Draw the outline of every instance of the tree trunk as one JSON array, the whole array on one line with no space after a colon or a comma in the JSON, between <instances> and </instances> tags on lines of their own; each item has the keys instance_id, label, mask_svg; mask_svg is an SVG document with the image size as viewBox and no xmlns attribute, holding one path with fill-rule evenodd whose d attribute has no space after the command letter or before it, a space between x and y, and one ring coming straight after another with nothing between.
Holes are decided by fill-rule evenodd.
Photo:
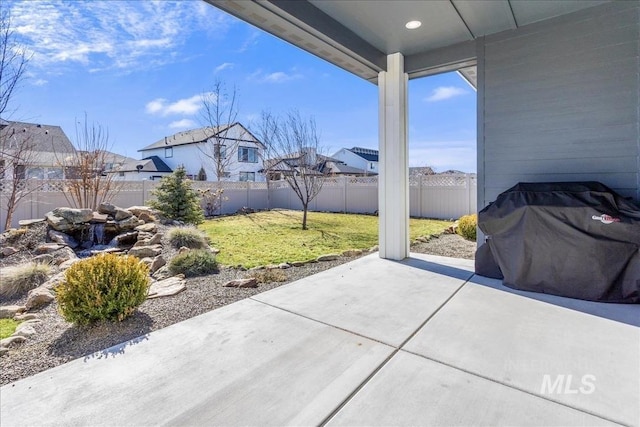
<instances>
[{"instance_id":1,"label":"tree trunk","mask_svg":"<svg viewBox=\"0 0 640 427\"><path fill-rule=\"evenodd\" d=\"M303 204L303 217L302 228L303 230L307 230L307 218L308 204Z\"/></svg>"}]
</instances>

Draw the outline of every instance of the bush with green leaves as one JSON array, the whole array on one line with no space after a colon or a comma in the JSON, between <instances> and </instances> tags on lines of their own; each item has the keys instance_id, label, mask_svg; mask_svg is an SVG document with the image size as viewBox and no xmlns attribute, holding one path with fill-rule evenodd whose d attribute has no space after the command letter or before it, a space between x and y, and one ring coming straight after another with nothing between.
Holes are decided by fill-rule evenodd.
<instances>
[{"instance_id":1,"label":"bush with green leaves","mask_svg":"<svg viewBox=\"0 0 640 427\"><path fill-rule=\"evenodd\" d=\"M199 195L191 186L191 181L186 177L186 173L184 167L180 166L170 175L162 178L160 184L152 193L157 199L149 201L148 204L159 211L167 218L175 220L183 221L184 223L197 225L204 221L204 217Z\"/></svg>"},{"instance_id":2,"label":"bush with green leaves","mask_svg":"<svg viewBox=\"0 0 640 427\"><path fill-rule=\"evenodd\" d=\"M208 247L208 239L205 233L193 227L173 227L167 232L168 239L171 245L176 248L186 247L192 249L203 249Z\"/></svg>"},{"instance_id":3,"label":"bush with green leaves","mask_svg":"<svg viewBox=\"0 0 640 427\"><path fill-rule=\"evenodd\" d=\"M187 251L172 258L168 265L169 271L173 274L183 274L187 277L201 276L217 272L218 268L217 262L214 255L210 250L204 249L196 249Z\"/></svg>"},{"instance_id":4,"label":"bush with green leaves","mask_svg":"<svg viewBox=\"0 0 640 427\"><path fill-rule=\"evenodd\" d=\"M476 241L477 213L472 215L467 215L463 216L458 220L458 224L457 233L466 239L472 241Z\"/></svg>"},{"instance_id":5,"label":"bush with green leaves","mask_svg":"<svg viewBox=\"0 0 640 427\"><path fill-rule=\"evenodd\" d=\"M51 273L51 269L49 265L35 262L30 262L0 269L0 296L7 297L19 296L25 294L30 290L37 287L46 281Z\"/></svg>"},{"instance_id":6,"label":"bush with green leaves","mask_svg":"<svg viewBox=\"0 0 640 427\"><path fill-rule=\"evenodd\" d=\"M0 340L6 338L10 336L15 332L17 327L21 322L11 319L0 319Z\"/></svg>"},{"instance_id":7,"label":"bush with green leaves","mask_svg":"<svg viewBox=\"0 0 640 427\"><path fill-rule=\"evenodd\" d=\"M60 312L67 321L81 325L88 324L103 320L116 321L121 321L130 315L146 300L150 283L148 275L149 271L148 267L133 256L123 256L112 254L101 254L77 262L65 271L64 279L56 289L58 303Z\"/></svg>"}]
</instances>

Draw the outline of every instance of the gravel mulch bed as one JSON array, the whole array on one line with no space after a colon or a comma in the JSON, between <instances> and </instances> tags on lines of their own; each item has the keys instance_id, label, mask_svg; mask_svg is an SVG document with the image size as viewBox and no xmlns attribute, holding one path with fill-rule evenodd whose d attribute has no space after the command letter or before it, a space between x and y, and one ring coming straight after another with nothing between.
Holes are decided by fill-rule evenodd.
<instances>
[{"instance_id":1,"label":"gravel mulch bed","mask_svg":"<svg viewBox=\"0 0 640 427\"><path fill-rule=\"evenodd\" d=\"M232 279L247 277L248 272L230 268L222 268L219 273L197 278L188 278L186 290L174 296L148 300L144 302L132 316L119 323L104 322L90 326L80 327L65 322L57 311L56 301L36 312L41 322L35 325L37 333L25 342L14 347L7 353L0 357L0 385L7 384L78 358L88 356L120 343L137 338L143 339L148 333L237 301L336 266L355 259L342 257L335 261L314 263L284 270L287 276L287 282L261 284L256 288L226 288L221 285ZM438 238L433 238L426 243L415 244L410 248L414 252L473 259L475 243L467 241L456 235L443 235ZM1 305L14 304L23 305L27 297L18 299L3 301Z\"/></svg>"}]
</instances>

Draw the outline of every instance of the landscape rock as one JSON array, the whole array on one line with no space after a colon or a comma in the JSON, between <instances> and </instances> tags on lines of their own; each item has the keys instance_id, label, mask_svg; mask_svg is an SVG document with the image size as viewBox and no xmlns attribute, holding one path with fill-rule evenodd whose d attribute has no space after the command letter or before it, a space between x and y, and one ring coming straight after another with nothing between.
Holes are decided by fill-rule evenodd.
<instances>
[{"instance_id":1,"label":"landscape rock","mask_svg":"<svg viewBox=\"0 0 640 427\"><path fill-rule=\"evenodd\" d=\"M65 246L55 243L46 243L38 246L34 249L34 254L38 255L43 254L50 254L57 251Z\"/></svg>"},{"instance_id":2,"label":"landscape rock","mask_svg":"<svg viewBox=\"0 0 640 427\"><path fill-rule=\"evenodd\" d=\"M15 332L11 335L14 336L21 336L27 338L36 334L36 331L31 322L35 322L37 320L33 320L25 322L24 322L20 324L17 326Z\"/></svg>"},{"instance_id":3,"label":"landscape rock","mask_svg":"<svg viewBox=\"0 0 640 427\"><path fill-rule=\"evenodd\" d=\"M3 355L9 352L9 349L7 347L1 346L0 347L0 355Z\"/></svg>"},{"instance_id":4,"label":"landscape rock","mask_svg":"<svg viewBox=\"0 0 640 427\"><path fill-rule=\"evenodd\" d=\"M137 216L139 220L141 220L145 222L146 223L151 223L156 221L156 220L155 216L149 213L145 212L140 212Z\"/></svg>"},{"instance_id":5,"label":"landscape rock","mask_svg":"<svg viewBox=\"0 0 640 427\"><path fill-rule=\"evenodd\" d=\"M138 240L142 240L140 239L146 240L150 240L154 235L153 233L147 232L138 231Z\"/></svg>"},{"instance_id":6,"label":"landscape rock","mask_svg":"<svg viewBox=\"0 0 640 427\"><path fill-rule=\"evenodd\" d=\"M133 244L137 241L138 237L138 231L130 231L128 232L120 233L113 238L109 244L109 246L127 246Z\"/></svg>"},{"instance_id":7,"label":"landscape rock","mask_svg":"<svg viewBox=\"0 0 640 427\"><path fill-rule=\"evenodd\" d=\"M73 259L69 259L63 262L59 265L58 266L61 270L65 270L67 269L77 262L80 261L80 258L71 258Z\"/></svg>"},{"instance_id":8,"label":"landscape rock","mask_svg":"<svg viewBox=\"0 0 640 427\"><path fill-rule=\"evenodd\" d=\"M116 208L116 212L113 216L116 221L120 221L133 217L133 214L129 211L124 209L118 208Z\"/></svg>"},{"instance_id":9,"label":"landscape rock","mask_svg":"<svg viewBox=\"0 0 640 427\"><path fill-rule=\"evenodd\" d=\"M282 263L278 265L278 268L281 269L287 269L291 267L291 265L287 263Z\"/></svg>"},{"instance_id":10,"label":"landscape rock","mask_svg":"<svg viewBox=\"0 0 640 427\"><path fill-rule=\"evenodd\" d=\"M51 291L61 283L64 281L65 273L64 271L60 271L60 272L56 274L50 278L39 287L44 288ZM80 259L77 259L73 261L76 262ZM70 262L71 260L67 261Z\"/></svg>"},{"instance_id":11,"label":"landscape rock","mask_svg":"<svg viewBox=\"0 0 640 427\"><path fill-rule=\"evenodd\" d=\"M33 313L26 313L22 314L19 314L14 316L14 320L19 321L33 320L38 319L38 318L37 314Z\"/></svg>"},{"instance_id":12,"label":"landscape rock","mask_svg":"<svg viewBox=\"0 0 640 427\"><path fill-rule=\"evenodd\" d=\"M62 246L57 250L51 253L54 259L54 264L59 265L69 260L78 258L75 252L70 248L66 246Z\"/></svg>"},{"instance_id":13,"label":"landscape rock","mask_svg":"<svg viewBox=\"0 0 640 427\"><path fill-rule=\"evenodd\" d=\"M138 219L135 216L131 216L127 218L119 221L116 221L117 230L124 231L128 230L132 230L139 225Z\"/></svg>"},{"instance_id":14,"label":"landscape rock","mask_svg":"<svg viewBox=\"0 0 640 427\"><path fill-rule=\"evenodd\" d=\"M138 217L143 213L145 213L149 215L153 215L153 210L151 207L145 206L132 206L126 209L134 215Z\"/></svg>"},{"instance_id":15,"label":"landscape rock","mask_svg":"<svg viewBox=\"0 0 640 427\"><path fill-rule=\"evenodd\" d=\"M219 255L220 251L218 248L210 246L209 249L212 253L217 255L218 253Z\"/></svg>"},{"instance_id":16,"label":"landscape rock","mask_svg":"<svg viewBox=\"0 0 640 427\"><path fill-rule=\"evenodd\" d=\"M295 261L290 264L294 267L301 267L307 264L307 262L303 261Z\"/></svg>"},{"instance_id":17,"label":"landscape rock","mask_svg":"<svg viewBox=\"0 0 640 427\"><path fill-rule=\"evenodd\" d=\"M38 255L33 258L33 262L41 264L53 264L54 262L54 256L51 254L41 254L43 255Z\"/></svg>"},{"instance_id":18,"label":"landscape rock","mask_svg":"<svg viewBox=\"0 0 640 427\"><path fill-rule=\"evenodd\" d=\"M79 245L78 241L72 237L62 232L54 230L49 230L48 235L51 240L55 243L68 246L73 249L77 248Z\"/></svg>"},{"instance_id":19,"label":"landscape rock","mask_svg":"<svg viewBox=\"0 0 640 427\"><path fill-rule=\"evenodd\" d=\"M0 319L11 319L27 310L25 306L15 305L9 305L5 306L0 306Z\"/></svg>"},{"instance_id":20,"label":"landscape rock","mask_svg":"<svg viewBox=\"0 0 640 427\"><path fill-rule=\"evenodd\" d=\"M254 288L258 287L258 282L256 278L246 278L244 279L238 279L232 280L228 282L223 285L225 287L248 288Z\"/></svg>"},{"instance_id":21,"label":"landscape rock","mask_svg":"<svg viewBox=\"0 0 640 427\"><path fill-rule=\"evenodd\" d=\"M265 270L266 267L264 265L260 265L260 266L253 267L248 270L248 271L252 272L253 271L258 271Z\"/></svg>"},{"instance_id":22,"label":"landscape rock","mask_svg":"<svg viewBox=\"0 0 640 427\"><path fill-rule=\"evenodd\" d=\"M375 252L379 251L379 246L377 245L373 246L369 249L369 252Z\"/></svg>"},{"instance_id":23,"label":"landscape rock","mask_svg":"<svg viewBox=\"0 0 640 427\"><path fill-rule=\"evenodd\" d=\"M162 240L163 236L163 234L162 233L158 233L151 237L151 238L148 243L150 245L160 244Z\"/></svg>"},{"instance_id":24,"label":"landscape rock","mask_svg":"<svg viewBox=\"0 0 640 427\"><path fill-rule=\"evenodd\" d=\"M332 261L336 260L341 256L338 254L324 254L326 255L321 255L315 259L319 262Z\"/></svg>"},{"instance_id":25,"label":"landscape rock","mask_svg":"<svg viewBox=\"0 0 640 427\"><path fill-rule=\"evenodd\" d=\"M146 266L150 266L153 261L153 258L149 257L146 257L142 258L138 261L142 264L145 264Z\"/></svg>"},{"instance_id":26,"label":"landscape rock","mask_svg":"<svg viewBox=\"0 0 640 427\"><path fill-rule=\"evenodd\" d=\"M90 222L91 223L106 223L108 219L108 215L97 212L93 212L93 216Z\"/></svg>"},{"instance_id":27,"label":"landscape rock","mask_svg":"<svg viewBox=\"0 0 640 427\"><path fill-rule=\"evenodd\" d=\"M26 338L22 336L10 336L10 337L0 340L0 347L8 347L13 344L17 344L22 343L27 340L26 339Z\"/></svg>"},{"instance_id":28,"label":"landscape rock","mask_svg":"<svg viewBox=\"0 0 640 427\"><path fill-rule=\"evenodd\" d=\"M152 277L158 280L162 280L167 278L172 277L172 273L170 271L167 266L163 266L152 274Z\"/></svg>"},{"instance_id":29,"label":"landscape rock","mask_svg":"<svg viewBox=\"0 0 640 427\"><path fill-rule=\"evenodd\" d=\"M33 219L19 220L18 222L19 226L29 228L30 226L44 222L47 219L43 218L39 218L41 219Z\"/></svg>"},{"instance_id":30,"label":"landscape rock","mask_svg":"<svg viewBox=\"0 0 640 427\"><path fill-rule=\"evenodd\" d=\"M80 209L65 207L60 207L62 208L57 208L52 211L52 214L63 219L72 224L81 224L90 221L93 217L93 211L90 209Z\"/></svg>"},{"instance_id":31,"label":"landscape rock","mask_svg":"<svg viewBox=\"0 0 640 427\"><path fill-rule=\"evenodd\" d=\"M20 251L16 248L11 246L7 246L2 248L0 253L1 253L3 257L7 257L19 252Z\"/></svg>"},{"instance_id":32,"label":"landscape rock","mask_svg":"<svg viewBox=\"0 0 640 427\"><path fill-rule=\"evenodd\" d=\"M187 247L183 246L179 248L178 253L179 255L190 251L191 249Z\"/></svg>"},{"instance_id":33,"label":"landscape rock","mask_svg":"<svg viewBox=\"0 0 640 427\"><path fill-rule=\"evenodd\" d=\"M166 261L162 255L159 255L155 257L150 265L150 272L153 273L160 269L162 267L166 265Z\"/></svg>"},{"instance_id":34,"label":"landscape rock","mask_svg":"<svg viewBox=\"0 0 640 427\"><path fill-rule=\"evenodd\" d=\"M101 203L98 207L98 213L103 214L114 216L118 207L110 203Z\"/></svg>"},{"instance_id":35,"label":"landscape rock","mask_svg":"<svg viewBox=\"0 0 640 427\"><path fill-rule=\"evenodd\" d=\"M128 254L140 258L150 257L154 257L161 254L162 250L162 245L154 245L152 246L146 246L134 247L129 250Z\"/></svg>"},{"instance_id":36,"label":"landscape rock","mask_svg":"<svg viewBox=\"0 0 640 427\"><path fill-rule=\"evenodd\" d=\"M147 224L139 225L134 229L140 232L154 233L157 231L157 227L155 223L145 223Z\"/></svg>"},{"instance_id":37,"label":"landscape rock","mask_svg":"<svg viewBox=\"0 0 640 427\"><path fill-rule=\"evenodd\" d=\"M186 282L183 275L179 275L172 277L168 278L152 283L149 290L148 299L163 297L174 295L186 289Z\"/></svg>"},{"instance_id":38,"label":"landscape rock","mask_svg":"<svg viewBox=\"0 0 640 427\"><path fill-rule=\"evenodd\" d=\"M53 294L46 286L40 286L28 292L27 300L25 305L27 310L37 309L42 307L52 302L55 298Z\"/></svg>"},{"instance_id":39,"label":"landscape rock","mask_svg":"<svg viewBox=\"0 0 640 427\"><path fill-rule=\"evenodd\" d=\"M54 215L53 212L48 212L45 216L47 222L49 226L55 230L60 231L68 231L73 229L74 225L68 221L61 217Z\"/></svg>"}]
</instances>

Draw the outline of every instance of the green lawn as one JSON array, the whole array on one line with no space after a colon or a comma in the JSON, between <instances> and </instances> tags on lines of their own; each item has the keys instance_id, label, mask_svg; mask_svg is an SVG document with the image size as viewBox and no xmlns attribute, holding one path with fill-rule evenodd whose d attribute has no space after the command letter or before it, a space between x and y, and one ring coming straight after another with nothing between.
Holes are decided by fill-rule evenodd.
<instances>
[{"instance_id":1,"label":"green lawn","mask_svg":"<svg viewBox=\"0 0 640 427\"><path fill-rule=\"evenodd\" d=\"M8 337L12 335L15 331L17 326L20 322L18 322L12 319L0 319L0 339L3 339Z\"/></svg>"},{"instance_id":2,"label":"green lawn","mask_svg":"<svg viewBox=\"0 0 640 427\"><path fill-rule=\"evenodd\" d=\"M351 249L368 249L378 243L378 217L365 215L343 214L309 212L307 231L301 229L302 211L274 210L245 215L239 215L208 220L199 227L211 238L211 244L221 250L217 258L220 263L227 265L241 265L248 268L260 265L309 260L323 254L336 253ZM410 219L410 235L412 240L418 237L442 233L451 223L447 221L418 219Z\"/></svg>"}]
</instances>

